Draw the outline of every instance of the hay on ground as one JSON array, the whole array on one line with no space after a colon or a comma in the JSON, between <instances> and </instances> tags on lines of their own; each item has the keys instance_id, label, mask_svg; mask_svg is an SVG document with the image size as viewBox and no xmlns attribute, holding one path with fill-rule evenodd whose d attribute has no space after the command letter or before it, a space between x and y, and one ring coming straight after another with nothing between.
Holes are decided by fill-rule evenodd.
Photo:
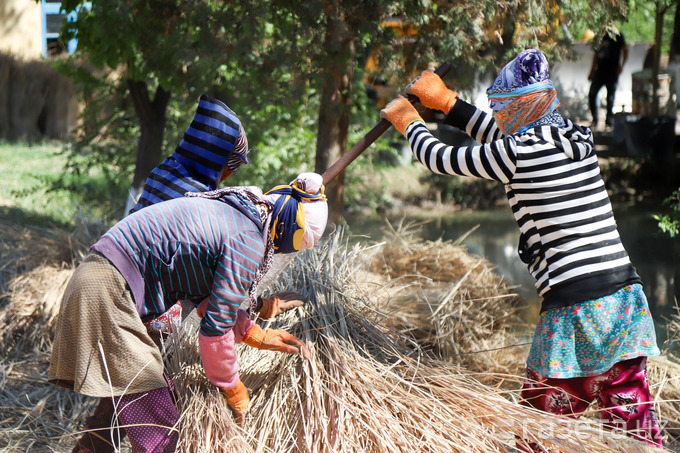
<instances>
[{"instance_id":1,"label":"hay on ground","mask_svg":"<svg viewBox=\"0 0 680 453\"><path fill-rule=\"evenodd\" d=\"M613 436L589 420L577 421L553 417L517 404L518 392L480 383L480 375L427 355L390 315L377 310L368 294L352 283L353 276L361 265L362 248L347 249L336 235L324 245L300 255L279 282L282 288L296 288L308 297L307 305L278 317L273 327L286 329L304 340L310 349L312 359L303 362L300 357L242 347L238 350L242 379L250 391L251 404L244 431L233 426L227 406L218 391L208 384L201 372L195 336L186 331L175 337L166 358L179 392L179 404L184 422L180 436L180 450L195 452L249 451L264 452L392 452L396 451L461 452L513 451L517 435L539 444L548 450L565 452L654 451L633 440ZM494 379L497 384L512 379L519 389L517 377L485 375L486 380Z\"/></svg>"},{"instance_id":2,"label":"hay on ground","mask_svg":"<svg viewBox=\"0 0 680 453\"><path fill-rule=\"evenodd\" d=\"M527 329L517 315L517 297L508 283L495 271L495 267L486 259L468 253L465 247L457 242L439 240L435 241L415 240L407 225L397 230L392 230L379 253L375 254L370 265L373 272L387 276L391 283L407 289L389 300L389 306L382 308L396 319L416 337L420 345L430 348L441 358L475 371L486 371L517 374L521 363L515 358L528 352L528 342L519 342L515 333L522 328Z\"/></svg>"},{"instance_id":3,"label":"hay on ground","mask_svg":"<svg viewBox=\"0 0 680 453\"><path fill-rule=\"evenodd\" d=\"M322 246L299 255L278 280L275 290L294 289L308 296L308 304L279 317L272 326L286 329L304 340L311 350L311 360L239 346L241 377L251 393L251 406L244 431L235 426L223 397L206 379L200 363L196 331L188 324L168 342L164 360L176 384L182 424L178 452L385 452L389 451L470 452L513 451L516 434L541 445L549 451L576 452L645 451L645 446L626 438L613 436L591 420L573 421L550 416L518 405L518 375L476 372L459 365L461 351L477 350L482 340L493 344L510 330L510 316L477 334L476 341L456 343L457 355L447 356L446 347L422 347L414 330L428 331L432 341L447 341L436 326L427 326L436 316L421 317L408 314L411 305L404 303L398 311L394 301L418 285L395 285L396 276L387 286L375 282L372 264L383 254L382 246L349 246L341 233L332 235ZM13 350L14 357L0 361L0 451L70 451L81 424L95 401L46 384L50 342L27 335L26 341ZM10 301L2 306L0 330L24 315L23 332L31 332L31 322L50 320L58 303L50 303L69 267L55 262L51 278L47 269L38 274L38 253L34 254L35 265L11 281ZM488 292L499 282L483 271L478 279L471 274L465 279L442 279L449 293L455 285L467 295L452 294L444 305L434 298L438 316L448 317L464 303L466 316L476 316L474 309L497 310L489 304L474 304L476 285ZM449 334L461 337L455 326L470 330L468 319L458 318ZM36 307L22 313L13 297ZM427 275L416 266L412 275ZM448 250L451 244L441 243L436 246ZM477 351L475 361L487 354ZM410 248L429 247L415 243ZM513 352L514 360L524 361Z\"/></svg>"}]
</instances>

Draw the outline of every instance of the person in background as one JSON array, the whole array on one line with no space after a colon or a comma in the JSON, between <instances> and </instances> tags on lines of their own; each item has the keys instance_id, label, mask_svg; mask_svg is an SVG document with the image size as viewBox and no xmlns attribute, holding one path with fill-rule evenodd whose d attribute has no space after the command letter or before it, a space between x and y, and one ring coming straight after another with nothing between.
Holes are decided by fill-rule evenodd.
<instances>
[{"instance_id":1,"label":"person in background","mask_svg":"<svg viewBox=\"0 0 680 453\"><path fill-rule=\"evenodd\" d=\"M326 226L328 211L321 174L303 173L290 184L276 187L265 194L256 187L228 187L207 192L189 192L186 196L145 207L122 219L96 242L67 285L58 316L49 372L49 382L101 400L94 415L114 409L117 418L127 433L133 452L174 451L178 438L178 411L174 403L172 379L165 373L160 352L142 322L143 317L165 313L179 299L189 300L196 304L208 297L199 332L200 354L207 378L224 393L238 423L242 426L249 401L248 391L240 379L234 344L240 342L256 348L308 355L307 347L297 338L282 330L262 329L249 318L256 305L257 284L270 267L274 253L294 253L311 247L318 242ZM110 421L94 427L88 417L87 429L104 428L100 432L88 431L77 443L74 453L114 452L117 433L109 431ZM246 311L239 306L244 299L251 301Z\"/></svg>"},{"instance_id":2,"label":"person in background","mask_svg":"<svg viewBox=\"0 0 680 453\"><path fill-rule=\"evenodd\" d=\"M605 124L609 127L613 126L614 121L613 110L616 90L620 74L629 56L629 50L623 35L617 31L608 31L603 37L594 53L588 79L591 83L588 96L589 107L592 118L592 128L596 127L599 119L597 98L600 90L604 86L607 92L606 101L606 111Z\"/></svg>"},{"instance_id":3,"label":"person in background","mask_svg":"<svg viewBox=\"0 0 680 453\"><path fill-rule=\"evenodd\" d=\"M529 354L522 403L555 414L578 417L597 399L603 423L625 430L628 435L661 448L661 436L646 378L646 357L659 355L653 322L641 281L621 242L609 199L601 176L590 130L562 117L557 110L559 103L556 91L549 77L547 60L539 50L529 49L521 52L502 69L487 93L493 115L463 101L433 72L424 72L406 88L406 93L415 95L425 107L442 110L446 115L445 122L466 132L481 145L465 146L447 146L432 135L411 103L403 95L390 102L381 112L407 139L416 159L434 173L484 178L504 183L508 202L520 230L519 256L535 279L537 292L542 298L542 307ZM520 448L536 448L523 443Z\"/></svg>"}]
</instances>

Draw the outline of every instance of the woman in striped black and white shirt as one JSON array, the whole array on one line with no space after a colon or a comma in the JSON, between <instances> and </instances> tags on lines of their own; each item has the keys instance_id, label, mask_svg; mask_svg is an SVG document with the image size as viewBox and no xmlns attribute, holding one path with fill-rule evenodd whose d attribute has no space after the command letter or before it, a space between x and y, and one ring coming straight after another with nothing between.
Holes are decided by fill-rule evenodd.
<instances>
[{"instance_id":1,"label":"woman in striped black and white shirt","mask_svg":"<svg viewBox=\"0 0 680 453\"><path fill-rule=\"evenodd\" d=\"M632 436L660 446L660 434L646 380L646 357L659 354L652 320L641 282L621 242L608 196L601 176L590 130L563 118L558 112L559 101L548 73L548 64L541 51L530 49L522 52L503 69L487 92L493 116L461 100L455 92L448 89L436 74L425 70L405 91L417 96L423 105L447 113L445 122L466 132L481 145L473 146L448 146L434 137L408 100L400 95L380 113L405 135L416 158L434 173L476 177L499 181L505 185L508 202L520 230L519 256L535 279L538 293L543 298L541 312L527 364L527 379L523 389L524 403L553 413L579 416L595 398L602 409L601 416L606 423L619 425Z\"/></svg>"}]
</instances>

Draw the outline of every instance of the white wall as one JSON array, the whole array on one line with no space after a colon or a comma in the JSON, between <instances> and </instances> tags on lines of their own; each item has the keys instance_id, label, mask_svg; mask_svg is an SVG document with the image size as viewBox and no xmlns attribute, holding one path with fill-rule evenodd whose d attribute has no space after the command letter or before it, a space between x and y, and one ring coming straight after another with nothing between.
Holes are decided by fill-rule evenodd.
<instances>
[{"instance_id":1,"label":"white wall","mask_svg":"<svg viewBox=\"0 0 680 453\"><path fill-rule=\"evenodd\" d=\"M589 44L585 43L575 43L574 48L577 57L573 60L567 60L555 64L551 62L550 73L551 80L555 83L558 91L558 98L565 103L579 103L583 114L581 118L570 117L574 120L591 120L588 108L588 92L591 84L588 78L592 62L593 52ZM615 98L614 113L624 110L630 112L632 105L632 74L641 70L646 53L650 45L645 43L628 43L630 54L620 76ZM488 111L488 101L485 91L493 80L480 81L479 86L475 89L472 98L475 105ZM607 90L603 88L599 94L602 104ZM604 110L600 116L604 119Z\"/></svg>"},{"instance_id":2,"label":"white wall","mask_svg":"<svg viewBox=\"0 0 680 453\"><path fill-rule=\"evenodd\" d=\"M42 31L40 3L33 0L0 0L0 51L9 53L21 59L30 60L41 58L42 52L41 29Z\"/></svg>"},{"instance_id":3,"label":"white wall","mask_svg":"<svg viewBox=\"0 0 680 453\"><path fill-rule=\"evenodd\" d=\"M587 107L587 97L590 86L588 78L592 62L593 52L587 43L576 43L575 48L579 56L576 61L565 61L554 66L551 71L551 79L560 85L562 92L570 97L583 96ZM629 43L629 57L620 75L615 98L614 113L624 110L630 112L632 104L632 74L642 70L644 59L650 44L634 43ZM599 96L603 99L607 91L604 87L600 92ZM604 117L604 111L601 116Z\"/></svg>"}]
</instances>

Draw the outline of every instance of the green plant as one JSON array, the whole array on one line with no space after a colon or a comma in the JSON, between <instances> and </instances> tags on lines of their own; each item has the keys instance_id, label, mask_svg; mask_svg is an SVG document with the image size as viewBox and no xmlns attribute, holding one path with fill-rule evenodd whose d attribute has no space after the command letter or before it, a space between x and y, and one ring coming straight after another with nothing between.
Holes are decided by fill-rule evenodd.
<instances>
[{"instance_id":1,"label":"green plant","mask_svg":"<svg viewBox=\"0 0 680 453\"><path fill-rule=\"evenodd\" d=\"M658 222L659 227L661 231L668 234L672 237L674 237L680 234L680 188L679 188L663 201L663 205L668 206L671 211L669 214L662 214L654 215L654 217Z\"/></svg>"}]
</instances>

